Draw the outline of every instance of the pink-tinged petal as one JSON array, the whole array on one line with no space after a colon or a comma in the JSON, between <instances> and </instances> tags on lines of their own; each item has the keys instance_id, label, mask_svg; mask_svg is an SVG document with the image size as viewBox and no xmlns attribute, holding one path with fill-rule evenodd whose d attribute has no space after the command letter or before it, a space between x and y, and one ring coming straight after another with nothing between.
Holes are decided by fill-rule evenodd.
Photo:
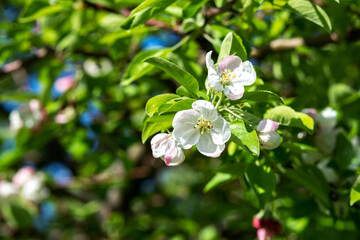
<instances>
[{"instance_id":1,"label":"pink-tinged petal","mask_svg":"<svg viewBox=\"0 0 360 240\"><path fill-rule=\"evenodd\" d=\"M158 158L165 155L166 150L168 145L169 139L172 136L169 134L163 133L159 133L152 138L151 143L151 147L154 158Z\"/></svg>"},{"instance_id":2,"label":"pink-tinged petal","mask_svg":"<svg viewBox=\"0 0 360 240\"><path fill-rule=\"evenodd\" d=\"M255 82L256 78L256 73L251 62L250 61L246 61L242 63L240 67L235 69L234 72L235 76L236 77L231 79L232 82L240 83L245 86L247 86L251 85Z\"/></svg>"},{"instance_id":3,"label":"pink-tinged petal","mask_svg":"<svg viewBox=\"0 0 360 240\"><path fill-rule=\"evenodd\" d=\"M214 126L213 127L210 131L210 134L214 143L217 144L224 144L230 139L231 135L231 130L228 123L222 116L218 116L218 119L210 123Z\"/></svg>"},{"instance_id":4,"label":"pink-tinged petal","mask_svg":"<svg viewBox=\"0 0 360 240\"><path fill-rule=\"evenodd\" d=\"M225 144L222 144L218 145L214 143L212 138L210 134L209 134L206 133L201 135L199 140L197 144L196 145L199 152L204 155L210 157L219 157L222 152L225 148Z\"/></svg>"},{"instance_id":5,"label":"pink-tinged petal","mask_svg":"<svg viewBox=\"0 0 360 240\"><path fill-rule=\"evenodd\" d=\"M212 51L209 51L206 55L206 65L208 69L208 79L210 87L217 91L223 91L223 88L220 81L220 77L216 69L213 61L211 58Z\"/></svg>"},{"instance_id":6,"label":"pink-tinged petal","mask_svg":"<svg viewBox=\"0 0 360 240\"><path fill-rule=\"evenodd\" d=\"M29 166L25 166L18 170L17 173L13 176L12 180L13 184L19 187L23 186L26 182L30 180L35 173L35 169L33 167Z\"/></svg>"},{"instance_id":7,"label":"pink-tinged petal","mask_svg":"<svg viewBox=\"0 0 360 240\"><path fill-rule=\"evenodd\" d=\"M173 128L183 127L185 126L189 128L193 128L197 123L197 121L200 119L201 115L198 111L191 109L187 110L185 110L177 112L174 117L173 122L172 124Z\"/></svg>"},{"instance_id":8,"label":"pink-tinged petal","mask_svg":"<svg viewBox=\"0 0 360 240\"><path fill-rule=\"evenodd\" d=\"M276 132L275 131L271 132L265 133L260 132L258 135L261 146L265 149L270 150L277 148L280 145L281 141L280 135Z\"/></svg>"},{"instance_id":9,"label":"pink-tinged petal","mask_svg":"<svg viewBox=\"0 0 360 240\"><path fill-rule=\"evenodd\" d=\"M166 165L169 166L176 166L180 164L185 160L185 156L181 148L177 146L175 140L172 140L169 145L163 159Z\"/></svg>"},{"instance_id":10,"label":"pink-tinged petal","mask_svg":"<svg viewBox=\"0 0 360 240\"><path fill-rule=\"evenodd\" d=\"M267 230L265 228L261 228L257 230L257 236L258 240L267 240Z\"/></svg>"},{"instance_id":11,"label":"pink-tinged petal","mask_svg":"<svg viewBox=\"0 0 360 240\"><path fill-rule=\"evenodd\" d=\"M218 69L219 74L221 74L226 71L226 74L228 69L231 71L233 71L241 65L242 61L240 57L231 55L232 56L228 56L221 60L219 64Z\"/></svg>"},{"instance_id":12,"label":"pink-tinged petal","mask_svg":"<svg viewBox=\"0 0 360 240\"><path fill-rule=\"evenodd\" d=\"M213 105L213 104L207 101L203 100L197 100L192 104L192 108L200 112L202 116L205 120L214 121L218 118L218 114L217 111Z\"/></svg>"},{"instance_id":13,"label":"pink-tinged petal","mask_svg":"<svg viewBox=\"0 0 360 240\"><path fill-rule=\"evenodd\" d=\"M72 75L68 75L57 79L55 82L54 87L58 92L63 93L67 91L73 86L75 82L74 81L74 76Z\"/></svg>"},{"instance_id":14,"label":"pink-tinged petal","mask_svg":"<svg viewBox=\"0 0 360 240\"><path fill-rule=\"evenodd\" d=\"M230 85L225 86L224 93L230 100L235 100L240 99L243 95L245 90L243 85L240 83L233 83Z\"/></svg>"},{"instance_id":15,"label":"pink-tinged petal","mask_svg":"<svg viewBox=\"0 0 360 240\"><path fill-rule=\"evenodd\" d=\"M257 127L257 131L259 132L266 133L270 132L275 131L278 129L279 125L278 123L268 119L262 119Z\"/></svg>"}]
</instances>

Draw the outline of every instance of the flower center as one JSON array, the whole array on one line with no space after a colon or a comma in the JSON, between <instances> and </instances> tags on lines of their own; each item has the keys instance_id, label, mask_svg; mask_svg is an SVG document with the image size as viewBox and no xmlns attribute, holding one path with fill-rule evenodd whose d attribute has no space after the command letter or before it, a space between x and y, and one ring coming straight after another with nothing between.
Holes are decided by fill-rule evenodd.
<instances>
[{"instance_id":1,"label":"flower center","mask_svg":"<svg viewBox=\"0 0 360 240\"><path fill-rule=\"evenodd\" d=\"M235 78L236 76L236 74L231 75L231 70L229 69L228 68L226 72L226 69L223 73L222 71L221 78L221 83L222 85L226 85L229 84L231 78Z\"/></svg>"},{"instance_id":2,"label":"flower center","mask_svg":"<svg viewBox=\"0 0 360 240\"><path fill-rule=\"evenodd\" d=\"M214 127L213 126L209 120L206 120L202 118L201 117L198 121L198 123L194 126L194 130L200 130L201 134L205 134L204 133L206 130L209 134L210 133L210 129Z\"/></svg>"}]
</instances>

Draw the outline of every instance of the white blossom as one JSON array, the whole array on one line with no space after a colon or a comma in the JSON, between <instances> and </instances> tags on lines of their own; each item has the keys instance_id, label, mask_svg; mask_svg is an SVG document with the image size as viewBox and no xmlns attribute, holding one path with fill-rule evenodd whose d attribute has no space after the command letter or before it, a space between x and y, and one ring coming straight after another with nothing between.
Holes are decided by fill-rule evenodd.
<instances>
[{"instance_id":1,"label":"white blossom","mask_svg":"<svg viewBox=\"0 0 360 240\"><path fill-rule=\"evenodd\" d=\"M16 194L17 192L17 188L11 182L3 181L0 180L0 199L3 198L7 198L11 196Z\"/></svg>"},{"instance_id":2,"label":"white blossom","mask_svg":"<svg viewBox=\"0 0 360 240\"><path fill-rule=\"evenodd\" d=\"M262 119L257 127L257 129L258 135L261 146L265 149L271 150L276 148L280 145L281 141L280 135L275 131L278 129L279 124L271 120L267 119Z\"/></svg>"},{"instance_id":3,"label":"white blossom","mask_svg":"<svg viewBox=\"0 0 360 240\"><path fill-rule=\"evenodd\" d=\"M228 98L232 100L240 99L243 95L244 91L244 86L252 85L256 79L256 73L250 61L243 62L239 57L235 56L228 56L221 60L219 64L217 70L212 59L211 58L212 50L206 54L206 65L208 69L208 78L210 87L217 91L223 91Z\"/></svg>"},{"instance_id":4,"label":"white blossom","mask_svg":"<svg viewBox=\"0 0 360 240\"><path fill-rule=\"evenodd\" d=\"M151 142L151 146L153 154L154 157L163 159L166 165L169 166L176 166L180 164L184 161L185 157L185 156L182 150L178 145L176 141L172 136L171 134L161 133L159 133L152 138Z\"/></svg>"},{"instance_id":5,"label":"white blossom","mask_svg":"<svg viewBox=\"0 0 360 240\"><path fill-rule=\"evenodd\" d=\"M195 145L200 153L206 156L213 157L218 157L225 148L225 144L231 136L231 131L228 122L223 117L219 115L214 106L210 102L203 100L197 100L192 105L192 109L180 111L175 115L173 122L173 129L174 127L173 135L176 141L178 141L181 147L185 149L188 149Z\"/></svg>"},{"instance_id":6,"label":"white blossom","mask_svg":"<svg viewBox=\"0 0 360 240\"><path fill-rule=\"evenodd\" d=\"M29 103L23 106L16 110L14 110L10 113L9 117L10 123L10 128L14 131L16 131L23 127L30 129L35 129L40 126L40 125L45 118L46 114L44 110L41 106L41 103L36 99L32 99Z\"/></svg>"},{"instance_id":7,"label":"white blossom","mask_svg":"<svg viewBox=\"0 0 360 240\"><path fill-rule=\"evenodd\" d=\"M45 177L42 173L38 172L29 180L21 187L20 193L22 197L31 201L38 202L40 202L49 196L49 191L45 185Z\"/></svg>"}]
</instances>

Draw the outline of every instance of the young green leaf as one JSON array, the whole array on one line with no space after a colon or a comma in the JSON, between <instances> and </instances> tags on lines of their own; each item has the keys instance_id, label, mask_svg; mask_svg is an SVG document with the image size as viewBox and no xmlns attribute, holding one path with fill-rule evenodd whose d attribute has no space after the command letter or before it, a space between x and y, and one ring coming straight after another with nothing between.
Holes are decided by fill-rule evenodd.
<instances>
[{"instance_id":1,"label":"young green leaf","mask_svg":"<svg viewBox=\"0 0 360 240\"><path fill-rule=\"evenodd\" d=\"M284 103L281 97L280 97L276 94L270 91L264 90L260 90L256 91L250 92L245 92L242 98L238 100L234 101L231 101L231 104L237 104L248 100L260 102L267 102L269 103L274 102L282 104L284 104Z\"/></svg>"},{"instance_id":2,"label":"young green leaf","mask_svg":"<svg viewBox=\"0 0 360 240\"><path fill-rule=\"evenodd\" d=\"M286 176L296 181L307 188L308 190L316 196L328 207L331 205L329 197L329 188L327 183L324 177L319 169L315 167L311 166L305 168L291 169L284 169L283 171Z\"/></svg>"},{"instance_id":3,"label":"young green leaf","mask_svg":"<svg viewBox=\"0 0 360 240\"><path fill-rule=\"evenodd\" d=\"M181 98L176 98L178 99L173 99L168 101L160 106L158 110L159 115L160 114L165 113L175 112L175 113L182 110L191 109L192 107L192 103L196 101L195 99Z\"/></svg>"},{"instance_id":4,"label":"young green leaf","mask_svg":"<svg viewBox=\"0 0 360 240\"><path fill-rule=\"evenodd\" d=\"M351 190L350 197L350 206L354 205L356 202L360 201L360 177L358 177L355 182Z\"/></svg>"},{"instance_id":5,"label":"young green leaf","mask_svg":"<svg viewBox=\"0 0 360 240\"><path fill-rule=\"evenodd\" d=\"M332 25L330 19L325 11L319 6L310 2L311 1L301 0L289 0L286 5L285 7L297 14L298 14L302 16L308 20L322 27L328 31L330 32L332 28Z\"/></svg>"},{"instance_id":6,"label":"young green leaf","mask_svg":"<svg viewBox=\"0 0 360 240\"><path fill-rule=\"evenodd\" d=\"M246 49L243 44L242 40L238 35L233 32L229 32L226 36L222 43L221 48L219 53L218 62L219 62L224 58L230 55L235 55L240 57L242 61L246 61L247 59L247 54Z\"/></svg>"},{"instance_id":7,"label":"young green leaf","mask_svg":"<svg viewBox=\"0 0 360 240\"><path fill-rule=\"evenodd\" d=\"M162 49L160 50L153 50L145 51L141 52L134 57L128 67L125 73L122 78L121 83L122 86L125 86L142 77L154 69L155 69L155 66L142 61L145 59L152 56L165 57L173 50L169 49Z\"/></svg>"},{"instance_id":8,"label":"young green leaf","mask_svg":"<svg viewBox=\"0 0 360 240\"><path fill-rule=\"evenodd\" d=\"M126 29L130 29L143 24L155 15L163 10L174 2L173 0L146 0L134 9L126 20L121 26L122 28Z\"/></svg>"},{"instance_id":9,"label":"young green leaf","mask_svg":"<svg viewBox=\"0 0 360 240\"><path fill-rule=\"evenodd\" d=\"M239 145L244 148L245 146L245 150L249 150L253 155L259 156L260 152L260 148L259 141L257 135L256 130L253 129L245 124L244 121L240 120L235 120L235 121L229 123L231 129L232 137L232 141L233 141Z\"/></svg>"},{"instance_id":10,"label":"young green leaf","mask_svg":"<svg viewBox=\"0 0 360 240\"><path fill-rule=\"evenodd\" d=\"M182 85L190 92L196 96L199 90L199 86L197 81L196 78L186 71L180 68L175 64L162 58L156 57L151 57L144 60L144 61L162 69Z\"/></svg>"},{"instance_id":11,"label":"young green leaf","mask_svg":"<svg viewBox=\"0 0 360 240\"><path fill-rule=\"evenodd\" d=\"M233 180L233 176L229 173L218 172L206 185L203 190L204 194L205 193L209 191L215 187L220 184L231 180L232 178Z\"/></svg>"},{"instance_id":12,"label":"young green leaf","mask_svg":"<svg viewBox=\"0 0 360 240\"><path fill-rule=\"evenodd\" d=\"M254 191L259 201L260 208L264 208L265 204L270 198L272 194L272 193L275 189L276 183L274 174L269 166L261 165L260 165L255 162L253 162L247 166L246 171L246 176L248 181L250 185Z\"/></svg>"},{"instance_id":13,"label":"young green leaf","mask_svg":"<svg viewBox=\"0 0 360 240\"><path fill-rule=\"evenodd\" d=\"M175 113L169 113L171 114L156 115L152 115L154 116L148 118L145 120L143 129L142 134L142 141L144 144L146 140L154 134L158 132L169 128L172 126L172 122L175 115Z\"/></svg>"},{"instance_id":14,"label":"young green leaf","mask_svg":"<svg viewBox=\"0 0 360 240\"><path fill-rule=\"evenodd\" d=\"M294 111L293 109L287 106L278 106L269 110L264 114L264 118L272 120L282 125L301 128L302 129L312 134L314 126L314 122L312 118L308 115L304 113Z\"/></svg>"},{"instance_id":15,"label":"young green leaf","mask_svg":"<svg viewBox=\"0 0 360 240\"><path fill-rule=\"evenodd\" d=\"M161 105L169 101L169 100L179 98L179 96L175 94L161 94L151 98L146 104L145 110L147 114L151 117L156 113L158 113L158 110Z\"/></svg>"}]
</instances>

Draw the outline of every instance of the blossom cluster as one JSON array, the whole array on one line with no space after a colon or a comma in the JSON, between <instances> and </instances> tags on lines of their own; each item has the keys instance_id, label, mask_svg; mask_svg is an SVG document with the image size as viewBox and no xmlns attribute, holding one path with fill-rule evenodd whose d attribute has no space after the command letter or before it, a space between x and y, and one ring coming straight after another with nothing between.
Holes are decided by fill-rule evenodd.
<instances>
[{"instance_id":1,"label":"blossom cluster","mask_svg":"<svg viewBox=\"0 0 360 240\"><path fill-rule=\"evenodd\" d=\"M162 158L167 166L175 166L180 164L184 161L185 157L183 150L189 149L195 145L198 151L202 154L208 157L219 157L225 148L225 145L229 140L231 136L231 130L229 124L218 110L224 95L231 101L237 100L241 98L245 91L244 86L252 85L256 80L256 73L251 62L249 61L242 62L241 58L237 56L228 56L220 61L217 68L211 58L212 50L206 54L206 64L208 71L208 80L211 91L220 94L218 103L215 105L211 102L204 100L198 100L192 103L192 109L183 110L176 113L172 123L173 131L168 133L160 133L154 136L151 141L151 146L154 158ZM279 124L268 119L263 119L256 128L260 144L265 149L273 149L279 146L281 141L280 136L276 131Z\"/></svg>"},{"instance_id":2,"label":"blossom cluster","mask_svg":"<svg viewBox=\"0 0 360 240\"><path fill-rule=\"evenodd\" d=\"M258 216L254 216L252 222L253 227L258 230L257 231L257 236L258 240L270 240L276 236L280 234L282 228L280 223L276 220L272 218L259 218Z\"/></svg>"},{"instance_id":3,"label":"blossom cluster","mask_svg":"<svg viewBox=\"0 0 360 240\"><path fill-rule=\"evenodd\" d=\"M33 167L29 166L25 166L18 170L18 171L13 177L11 182L5 181L0 179L0 198L6 199L12 196L18 195L27 200L34 202L41 202L49 196L49 191L45 184L45 175L41 172L37 172Z\"/></svg>"}]
</instances>

